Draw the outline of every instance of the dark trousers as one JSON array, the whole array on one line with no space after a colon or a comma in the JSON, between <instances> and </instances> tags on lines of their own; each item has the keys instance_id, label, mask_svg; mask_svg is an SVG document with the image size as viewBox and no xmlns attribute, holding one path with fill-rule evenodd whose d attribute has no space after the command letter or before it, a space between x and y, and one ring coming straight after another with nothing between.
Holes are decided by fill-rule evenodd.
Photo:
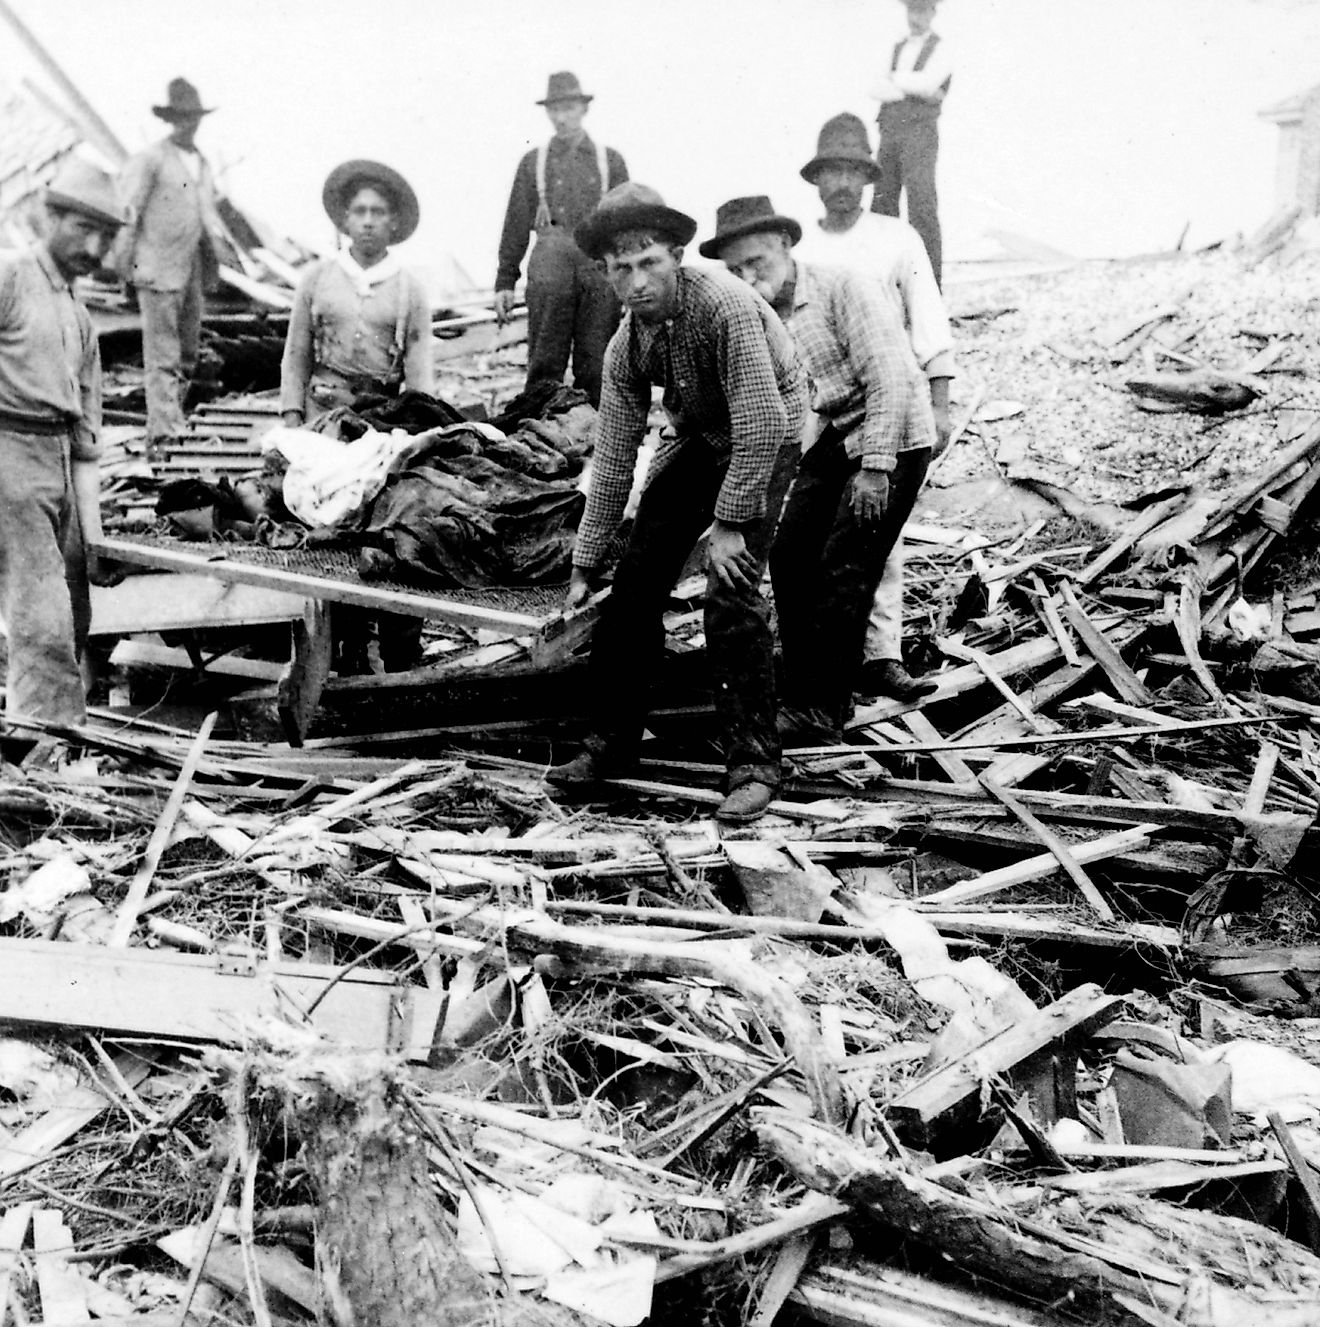
<instances>
[{"instance_id":1,"label":"dark trousers","mask_svg":"<svg viewBox=\"0 0 1320 1327\"><path fill-rule=\"evenodd\" d=\"M770 563L782 648L785 701L793 707L823 709L832 721L844 722L850 712L852 684L860 668L870 608L887 559L913 507L929 461L929 449L902 452L890 476L889 500L882 518L876 523L859 524L851 508L854 475L860 471L860 461L846 456L845 437L830 426L803 456L775 541Z\"/></svg>"},{"instance_id":2,"label":"dark trousers","mask_svg":"<svg viewBox=\"0 0 1320 1327\"><path fill-rule=\"evenodd\" d=\"M527 298L529 343L527 389L545 381L561 383L572 358L573 385L586 393L594 407L599 405L604 351L620 320L620 307L616 297L593 262L581 251L568 232L555 228L539 234L528 264Z\"/></svg>"},{"instance_id":3,"label":"dark trousers","mask_svg":"<svg viewBox=\"0 0 1320 1327\"><path fill-rule=\"evenodd\" d=\"M641 497L632 532L596 627L590 659L593 731L587 745L611 763L623 764L635 757L648 707L648 690L664 648L663 610L693 546L713 520L716 501L726 468L699 438L686 441L666 467L649 482ZM730 590L710 571L704 613L706 647L730 790L754 779L777 787L780 778L773 658L768 605L758 584L749 590ZM783 447L768 486L766 514L760 521L740 527L760 570L764 568L780 511L799 459L796 439Z\"/></svg>"},{"instance_id":4,"label":"dark trousers","mask_svg":"<svg viewBox=\"0 0 1320 1327\"><path fill-rule=\"evenodd\" d=\"M907 219L923 240L937 283L942 283L942 243L936 182L936 162L939 143L938 120L929 119L912 122L886 116L882 112L877 162L880 173L873 190L872 212L898 217L900 194L906 191Z\"/></svg>"}]
</instances>

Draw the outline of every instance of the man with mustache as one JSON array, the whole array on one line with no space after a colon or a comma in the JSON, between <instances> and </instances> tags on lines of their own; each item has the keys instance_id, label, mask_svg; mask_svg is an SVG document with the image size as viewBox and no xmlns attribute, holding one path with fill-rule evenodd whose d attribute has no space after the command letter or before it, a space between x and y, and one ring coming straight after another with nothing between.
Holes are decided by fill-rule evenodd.
<instances>
[{"instance_id":1,"label":"man with mustache","mask_svg":"<svg viewBox=\"0 0 1320 1327\"><path fill-rule=\"evenodd\" d=\"M567 610L583 604L595 585L629 497L639 447L647 431L653 386L661 386L668 425L654 455L628 540L595 631L590 658L591 730L579 757L548 772L550 782L580 788L625 771L636 759L646 713L646 687L662 650L664 605L696 543L707 530L706 644L727 772L727 795L715 813L723 821L743 824L762 815L781 779L769 610L759 587L782 502L796 468L805 406L805 381L791 338L763 300L726 274L683 267L683 247L697 230L694 219L665 206L659 194L643 185L626 183L610 191L575 234L583 252L604 263L606 278L626 312L605 357L603 389L587 504L576 537Z\"/></svg>"},{"instance_id":2,"label":"man with mustache","mask_svg":"<svg viewBox=\"0 0 1320 1327\"><path fill-rule=\"evenodd\" d=\"M700 246L702 256L717 258L761 295L790 329L811 382L811 404L823 427L805 451L773 547L770 563L782 647L784 702L779 731L788 746L840 743L851 710L852 682L860 665L867 617L884 564L906 520L926 471L935 434L930 401L906 334L891 302L873 281L845 269L813 266L797 260L792 251L803 231L794 219L776 214L767 197L734 198L718 208L716 234Z\"/></svg>"},{"instance_id":3,"label":"man with mustache","mask_svg":"<svg viewBox=\"0 0 1320 1327\"><path fill-rule=\"evenodd\" d=\"M818 224L807 227L796 253L799 261L845 267L876 280L899 312L928 385L938 438L931 459L940 455L950 440L949 383L954 373L953 341L945 306L920 237L910 225L896 217L863 210L864 189L879 178L864 123L856 116L845 112L827 121L820 131L816 155L799 173L817 188L826 210ZM901 535L885 565L870 617L863 664L855 683L860 693L910 701L936 689L934 683L912 677L902 663L902 591L903 545Z\"/></svg>"},{"instance_id":4,"label":"man with mustache","mask_svg":"<svg viewBox=\"0 0 1320 1327\"><path fill-rule=\"evenodd\" d=\"M74 295L73 282L100 269L122 220L113 180L101 169L70 156L61 167L45 193L47 236L29 251L0 256L0 611L9 637L5 708L11 720L26 717L71 726L85 721L85 696L79 664L90 623L89 584L113 583L116 575L100 567L92 547L101 539L99 456L101 417L101 371L98 344L88 313Z\"/></svg>"}]
</instances>

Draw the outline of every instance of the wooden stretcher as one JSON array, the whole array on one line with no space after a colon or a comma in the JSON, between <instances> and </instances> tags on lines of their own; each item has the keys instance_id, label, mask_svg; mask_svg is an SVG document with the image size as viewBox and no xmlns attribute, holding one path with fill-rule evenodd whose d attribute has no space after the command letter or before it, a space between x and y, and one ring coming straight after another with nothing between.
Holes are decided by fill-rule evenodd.
<instances>
[{"instance_id":1,"label":"wooden stretcher","mask_svg":"<svg viewBox=\"0 0 1320 1327\"><path fill-rule=\"evenodd\" d=\"M566 616L561 610L564 586L496 587L480 590L430 589L390 582L364 582L356 574L354 554L349 550L307 549L277 550L258 545L190 542L154 534L135 539L107 537L96 548L101 558L152 571L204 577L213 583L259 587L279 595L287 607L300 605L300 612L293 612L291 656L278 685L278 712L290 745L301 746L313 720L331 667L331 614L334 603L401 614L472 628L503 632L524 642L534 667L551 668L566 660L589 636L600 597L584 610ZM97 630L94 604L93 631Z\"/></svg>"}]
</instances>

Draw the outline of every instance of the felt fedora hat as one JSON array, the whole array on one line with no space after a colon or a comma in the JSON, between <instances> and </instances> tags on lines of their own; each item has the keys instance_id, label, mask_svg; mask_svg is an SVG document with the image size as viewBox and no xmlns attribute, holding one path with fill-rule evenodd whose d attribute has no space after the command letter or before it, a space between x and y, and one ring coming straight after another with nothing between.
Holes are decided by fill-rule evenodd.
<instances>
[{"instance_id":1,"label":"felt fedora hat","mask_svg":"<svg viewBox=\"0 0 1320 1327\"><path fill-rule=\"evenodd\" d=\"M724 246L734 240L752 234L777 231L786 235L791 245L798 243L802 234L801 225L791 218L776 214L768 196L748 196L731 200L719 206L716 216L716 234L699 246L699 252L704 257L717 259Z\"/></svg>"},{"instance_id":2,"label":"felt fedora hat","mask_svg":"<svg viewBox=\"0 0 1320 1327\"><path fill-rule=\"evenodd\" d=\"M696 233L697 224L694 219L665 205L660 194L647 186L631 181L617 185L606 193L593 213L575 229L574 236L580 248L592 259L601 259L606 242L613 236L629 230L652 230L660 232L680 245L686 245Z\"/></svg>"},{"instance_id":3,"label":"felt fedora hat","mask_svg":"<svg viewBox=\"0 0 1320 1327\"><path fill-rule=\"evenodd\" d=\"M575 74L569 71L559 71L549 74L546 96L535 104L546 106L562 101L579 100L589 103L594 96L583 91Z\"/></svg>"},{"instance_id":4,"label":"felt fedora hat","mask_svg":"<svg viewBox=\"0 0 1320 1327\"><path fill-rule=\"evenodd\" d=\"M367 185L379 187L392 201L395 214L396 227L393 242L398 243L407 239L416 231L420 218L419 202L413 189L401 174L383 163L366 159L353 159L336 166L327 177L322 192L323 207L336 227L342 229L345 211L354 189Z\"/></svg>"},{"instance_id":5,"label":"felt fedora hat","mask_svg":"<svg viewBox=\"0 0 1320 1327\"><path fill-rule=\"evenodd\" d=\"M879 178L880 171L872 154L867 127L857 115L845 112L833 117L824 124L819 134L816 155L800 171L801 177L814 185L819 169L827 164L842 163L857 165L867 171L869 183Z\"/></svg>"},{"instance_id":6,"label":"felt fedora hat","mask_svg":"<svg viewBox=\"0 0 1320 1327\"><path fill-rule=\"evenodd\" d=\"M168 83L166 104L151 107L154 115L168 121L210 114L215 108L204 107L197 89L188 80L178 76Z\"/></svg>"},{"instance_id":7,"label":"felt fedora hat","mask_svg":"<svg viewBox=\"0 0 1320 1327\"><path fill-rule=\"evenodd\" d=\"M124 211L118 200L114 179L107 172L91 163L69 155L61 164L46 190L45 199L47 205L80 213L103 225L108 229L117 229L125 222Z\"/></svg>"}]
</instances>

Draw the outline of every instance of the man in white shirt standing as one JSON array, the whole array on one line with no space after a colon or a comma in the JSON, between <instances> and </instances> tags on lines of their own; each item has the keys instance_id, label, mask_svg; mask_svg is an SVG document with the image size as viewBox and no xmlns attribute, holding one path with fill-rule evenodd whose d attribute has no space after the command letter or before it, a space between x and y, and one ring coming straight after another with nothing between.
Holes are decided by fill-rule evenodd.
<instances>
[{"instance_id":1,"label":"man in white shirt standing","mask_svg":"<svg viewBox=\"0 0 1320 1327\"><path fill-rule=\"evenodd\" d=\"M897 218L863 210L864 189L880 177L864 122L856 116L846 112L832 118L821 128L815 157L800 170L802 177L818 188L826 216L806 229L797 251L803 262L847 268L876 280L900 315L929 388L936 425L936 457L947 447L949 436L949 381L954 375L953 342L946 310L921 239L911 225ZM864 693L909 701L934 690L934 684L911 677L902 664L902 584L903 550L900 537L886 563L869 622L863 667L855 687Z\"/></svg>"},{"instance_id":2,"label":"man in white shirt standing","mask_svg":"<svg viewBox=\"0 0 1320 1327\"><path fill-rule=\"evenodd\" d=\"M908 220L922 237L937 284L942 281L942 246L936 185L936 161L939 143L938 118L953 75L948 48L931 27L937 0L905 0L909 36L895 45L888 73L872 93L881 103L878 119L880 138L877 160L879 172L872 203L872 211L898 217L900 195L906 191Z\"/></svg>"}]
</instances>

